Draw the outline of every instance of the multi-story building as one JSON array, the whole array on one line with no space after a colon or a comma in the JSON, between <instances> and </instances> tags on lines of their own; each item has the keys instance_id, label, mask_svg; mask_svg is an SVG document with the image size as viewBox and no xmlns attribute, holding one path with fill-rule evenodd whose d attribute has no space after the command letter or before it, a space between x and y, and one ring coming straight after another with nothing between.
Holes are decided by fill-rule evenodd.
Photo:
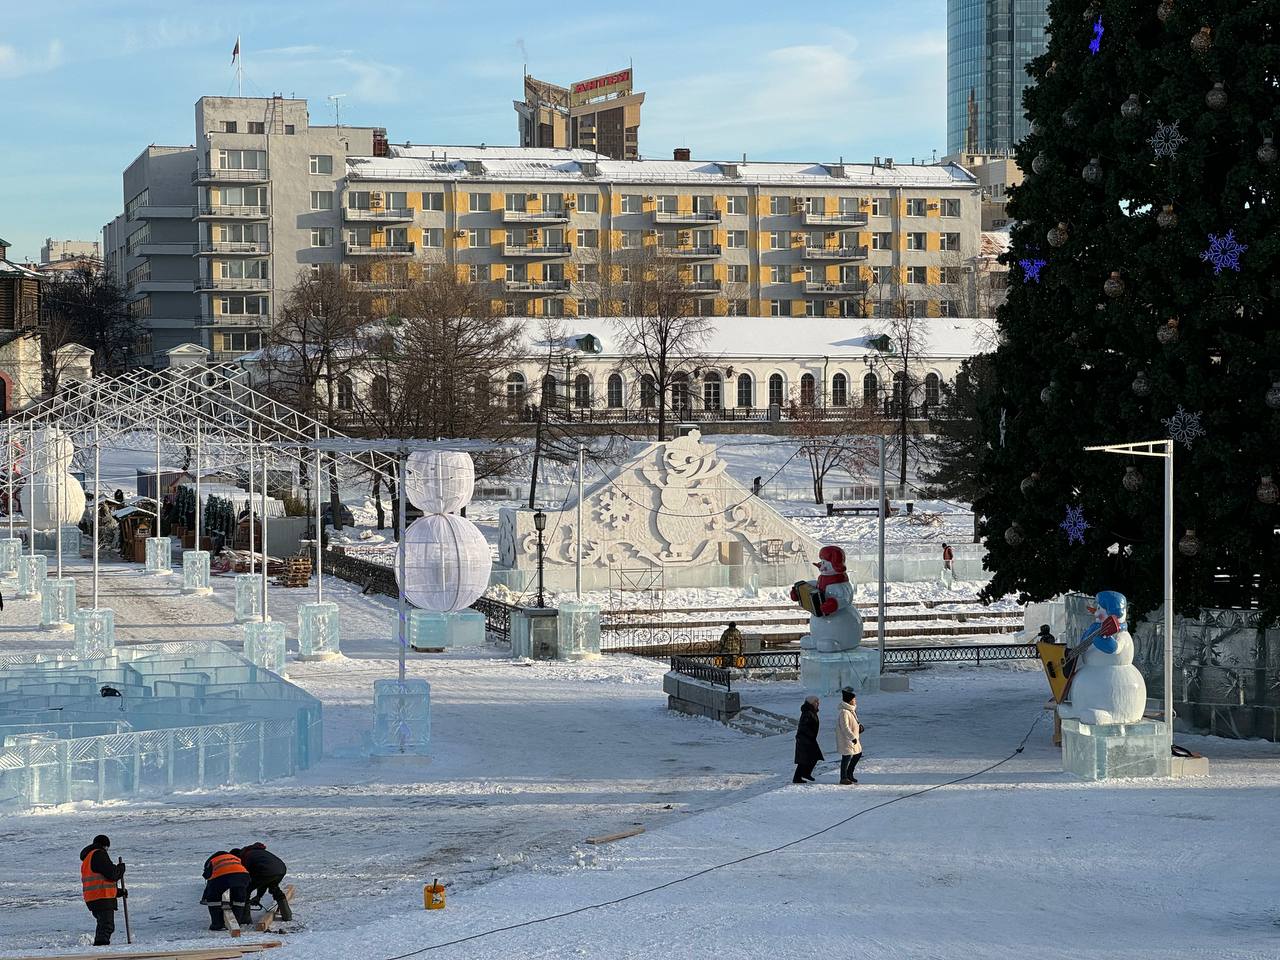
<instances>
[{"instance_id":1,"label":"multi-story building","mask_svg":"<svg viewBox=\"0 0 1280 960\"><path fill-rule=\"evenodd\" d=\"M610 293L623 289L629 264L642 255L676 263L699 312L709 315L862 317L887 314L966 315L966 274L977 258L981 199L976 178L960 165L844 164L672 160L612 161L590 152L537 148L391 147L387 158L351 157L341 195L349 271L361 281L378 288L409 270L387 270L386 261L453 263L466 278L495 285L497 307L510 315L594 316L626 310ZM361 269L361 255L375 268Z\"/></svg>"},{"instance_id":2,"label":"multi-story building","mask_svg":"<svg viewBox=\"0 0 1280 960\"><path fill-rule=\"evenodd\" d=\"M57 240L53 238L47 238L40 252L40 265L47 265L66 260L79 260L98 259L101 255L101 249L98 241Z\"/></svg>"},{"instance_id":3,"label":"multi-story building","mask_svg":"<svg viewBox=\"0 0 1280 960\"><path fill-rule=\"evenodd\" d=\"M1030 128L1022 107L1022 92L1031 82L1025 70L1028 63L1046 50L1047 0L948 0L947 153L952 154L1009 154Z\"/></svg>"},{"instance_id":4,"label":"multi-story building","mask_svg":"<svg viewBox=\"0 0 1280 960\"><path fill-rule=\"evenodd\" d=\"M525 75L525 100L513 102L518 118L520 142L521 146L591 150L615 160L634 160L639 158L638 133L644 93L632 90L632 69L628 68L563 87Z\"/></svg>"},{"instance_id":5,"label":"multi-story building","mask_svg":"<svg viewBox=\"0 0 1280 960\"><path fill-rule=\"evenodd\" d=\"M959 163L975 175L980 185L982 194L982 231L1006 230L1009 225L1006 207L1009 196L1009 188L1021 184L1025 177L1011 154L983 154L965 153L943 158L944 163L952 162Z\"/></svg>"}]
</instances>

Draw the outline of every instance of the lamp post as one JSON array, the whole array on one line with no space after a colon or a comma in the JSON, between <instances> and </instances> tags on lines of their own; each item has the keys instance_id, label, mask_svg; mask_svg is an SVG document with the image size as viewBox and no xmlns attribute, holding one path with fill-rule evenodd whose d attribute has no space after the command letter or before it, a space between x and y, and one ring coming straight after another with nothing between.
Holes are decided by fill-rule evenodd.
<instances>
[{"instance_id":1,"label":"lamp post","mask_svg":"<svg viewBox=\"0 0 1280 960\"><path fill-rule=\"evenodd\" d=\"M538 608L545 608L544 583L544 544L543 535L546 525L546 514L540 508L534 514L533 520L538 537L537 543L538 555L538 593L537 604Z\"/></svg>"}]
</instances>

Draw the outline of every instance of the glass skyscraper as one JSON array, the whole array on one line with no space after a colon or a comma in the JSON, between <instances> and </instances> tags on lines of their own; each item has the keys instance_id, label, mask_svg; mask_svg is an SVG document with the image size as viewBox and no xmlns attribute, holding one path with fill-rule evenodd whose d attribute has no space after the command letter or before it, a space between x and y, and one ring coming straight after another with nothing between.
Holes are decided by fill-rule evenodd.
<instances>
[{"instance_id":1,"label":"glass skyscraper","mask_svg":"<svg viewBox=\"0 0 1280 960\"><path fill-rule=\"evenodd\" d=\"M1032 82L1025 69L1030 60L1044 53L1047 0L948 0L948 44L947 135L948 153L1007 153L1027 134L1029 126L1022 109L1022 92Z\"/></svg>"}]
</instances>

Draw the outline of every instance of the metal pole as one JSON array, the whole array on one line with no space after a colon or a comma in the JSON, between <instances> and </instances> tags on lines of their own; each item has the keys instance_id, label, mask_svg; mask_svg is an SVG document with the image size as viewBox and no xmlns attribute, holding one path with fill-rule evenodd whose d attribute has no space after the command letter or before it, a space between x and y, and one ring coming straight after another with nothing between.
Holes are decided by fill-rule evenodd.
<instances>
[{"instance_id":1,"label":"metal pole","mask_svg":"<svg viewBox=\"0 0 1280 960\"><path fill-rule=\"evenodd\" d=\"M268 612L268 549L267 512L267 455L266 451L260 451L261 469L261 514L263 526L261 540L263 558L261 580L261 622L265 624L269 621Z\"/></svg>"},{"instance_id":2,"label":"metal pole","mask_svg":"<svg viewBox=\"0 0 1280 960\"><path fill-rule=\"evenodd\" d=\"M878 547L878 617L879 673L884 673L886 651L885 572L885 532L886 510L886 438L881 436L878 443L879 463Z\"/></svg>"},{"instance_id":3,"label":"metal pole","mask_svg":"<svg viewBox=\"0 0 1280 960\"><path fill-rule=\"evenodd\" d=\"M63 562L62 539L64 495L63 482L64 471L61 462L61 431L54 435L53 445L57 461L55 475L55 493L57 498L55 535L56 539L57 575L60 580L63 576ZM46 463L51 462L47 451L46 456Z\"/></svg>"},{"instance_id":4,"label":"metal pole","mask_svg":"<svg viewBox=\"0 0 1280 960\"><path fill-rule=\"evenodd\" d=\"M576 598L581 602L583 581L583 498L584 446L579 443L578 450L578 496L576 521L577 531L576 576Z\"/></svg>"},{"instance_id":5,"label":"metal pole","mask_svg":"<svg viewBox=\"0 0 1280 960\"><path fill-rule=\"evenodd\" d=\"M1171 736L1173 731L1173 593L1173 501L1174 447L1172 439L1165 442L1166 456L1164 467L1164 670L1163 682L1164 718Z\"/></svg>"},{"instance_id":6,"label":"metal pole","mask_svg":"<svg viewBox=\"0 0 1280 960\"><path fill-rule=\"evenodd\" d=\"M34 536L34 499L35 495L34 486L34 426L29 431L29 441L27 453L26 490L26 501L23 505L24 513L27 518L29 545L29 555L35 557Z\"/></svg>"},{"instance_id":7,"label":"metal pole","mask_svg":"<svg viewBox=\"0 0 1280 960\"><path fill-rule=\"evenodd\" d=\"M405 483L407 468L407 453L402 450L399 455L398 468L397 492L399 543L398 565L399 569L398 608L399 681L404 682L406 675L407 623L406 594L405 596L407 543L406 536L406 508Z\"/></svg>"},{"instance_id":8,"label":"metal pole","mask_svg":"<svg viewBox=\"0 0 1280 960\"><path fill-rule=\"evenodd\" d=\"M99 572L99 525L100 503L99 491L100 483L100 435L98 426L95 422L94 459L94 485L92 534L93 538L93 608L98 610Z\"/></svg>"},{"instance_id":9,"label":"metal pole","mask_svg":"<svg viewBox=\"0 0 1280 960\"><path fill-rule=\"evenodd\" d=\"M155 537L159 538L161 534L161 438L160 421L157 417L155 432L155 456L156 462L155 485L156 515Z\"/></svg>"},{"instance_id":10,"label":"metal pole","mask_svg":"<svg viewBox=\"0 0 1280 960\"><path fill-rule=\"evenodd\" d=\"M202 546L202 514L201 491L201 475L202 471L201 456L201 432L199 420L195 425L195 534L194 545L196 550L200 550Z\"/></svg>"},{"instance_id":11,"label":"metal pole","mask_svg":"<svg viewBox=\"0 0 1280 960\"><path fill-rule=\"evenodd\" d=\"M318 445L315 456L315 490L316 526L315 545L316 603L322 602L322 566L323 530L321 500L321 492L322 454ZM318 423L315 430L317 445L320 439L320 429Z\"/></svg>"},{"instance_id":12,"label":"metal pole","mask_svg":"<svg viewBox=\"0 0 1280 960\"><path fill-rule=\"evenodd\" d=\"M12 430L12 423L7 421L8 477L8 536L11 541L14 537L14 471L15 467Z\"/></svg>"},{"instance_id":13,"label":"metal pole","mask_svg":"<svg viewBox=\"0 0 1280 960\"><path fill-rule=\"evenodd\" d=\"M254 490L254 452L253 429L251 424L249 431L248 456L248 500L247 504L248 522L249 574L252 575L255 571Z\"/></svg>"}]
</instances>

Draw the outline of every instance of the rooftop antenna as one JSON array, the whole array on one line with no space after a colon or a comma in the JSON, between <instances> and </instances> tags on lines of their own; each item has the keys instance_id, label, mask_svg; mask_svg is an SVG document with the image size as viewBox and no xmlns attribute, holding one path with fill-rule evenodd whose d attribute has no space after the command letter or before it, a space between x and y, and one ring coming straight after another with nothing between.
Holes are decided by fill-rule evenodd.
<instances>
[{"instance_id":1,"label":"rooftop antenna","mask_svg":"<svg viewBox=\"0 0 1280 960\"><path fill-rule=\"evenodd\" d=\"M340 100L348 95L343 93L341 94L329 95L327 98L333 105L335 113L335 126L341 129L340 112Z\"/></svg>"}]
</instances>

